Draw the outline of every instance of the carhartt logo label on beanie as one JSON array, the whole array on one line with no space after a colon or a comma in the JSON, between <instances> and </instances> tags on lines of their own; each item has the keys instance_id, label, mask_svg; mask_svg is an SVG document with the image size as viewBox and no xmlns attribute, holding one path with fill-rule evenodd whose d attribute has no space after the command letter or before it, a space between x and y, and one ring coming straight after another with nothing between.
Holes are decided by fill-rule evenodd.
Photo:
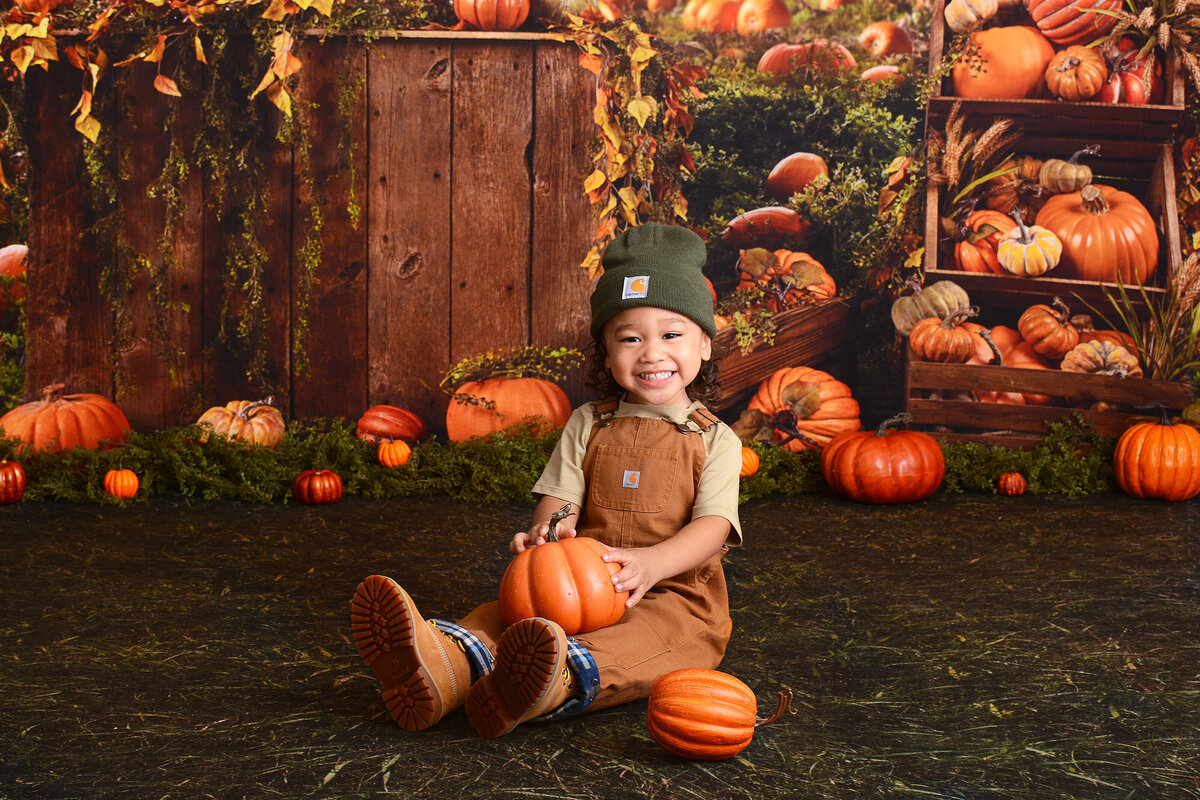
<instances>
[{"instance_id":1,"label":"carhartt logo label on beanie","mask_svg":"<svg viewBox=\"0 0 1200 800\"><path fill-rule=\"evenodd\" d=\"M624 279L622 294L622 299L636 299L648 297L649 276L643 275L641 276L631 276Z\"/></svg>"},{"instance_id":2,"label":"carhartt logo label on beanie","mask_svg":"<svg viewBox=\"0 0 1200 800\"><path fill-rule=\"evenodd\" d=\"M702 271L707 257L705 245L699 235L684 227L650 222L627 229L607 246L602 258L603 273L598 280L590 298L592 316L591 333L599 338L606 322L615 315L630 308L655 307L680 313L694 321L710 336L717 335L712 296Z\"/></svg>"}]
</instances>

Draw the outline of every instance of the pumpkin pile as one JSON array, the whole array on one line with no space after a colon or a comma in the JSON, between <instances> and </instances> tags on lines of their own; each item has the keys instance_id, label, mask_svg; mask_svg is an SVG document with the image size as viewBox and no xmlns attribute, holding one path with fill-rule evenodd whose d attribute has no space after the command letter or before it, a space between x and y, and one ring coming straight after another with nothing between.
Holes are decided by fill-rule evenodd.
<instances>
[{"instance_id":1,"label":"pumpkin pile","mask_svg":"<svg viewBox=\"0 0 1200 800\"><path fill-rule=\"evenodd\" d=\"M1137 378L1144 376L1131 335L1116 330L1096 330L1089 314L1073 314L1066 302L1056 296L1048 303L1033 303L1021 313L1014 326L1000 324L984 325L967 320L979 312L960 285L943 279L925 290L914 283L914 293L897 298L892 305L892 319L898 333L908 338L908 348L914 359L933 362L999 366ZM1060 405L1064 399L1035 394L978 390L948 398L1021 405Z\"/></svg>"},{"instance_id":2,"label":"pumpkin pile","mask_svg":"<svg viewBox=\"0 0 1200 800\"><path fill-rule=\"evenodd\" d=\"M968 272L1038 278L1053 271L1053 277L1091 281L1149 285L1156 275L1160 252L1159 234L1154 219L1140 199L1130 193L1105 184L1093 183L1093 170L1079 159L1099 154L1098 145L1082 148L1068 157L1043 159L1027 155L1013 157L1002 162L997 174L984 182L970 202L976 207L962 220L948 267Z\"/></svg>"},{"instance_id":3,"label":"pumpkin pile","mask_svg":"<svg viewBox=\"0 0 1200 800\"><path fill-rule=\"evenodd\" d=\"M1061 0L948 0L943 11L946 26L953 35L968 37L979 58L956 61L950 76L955 96L970 98L1039 99L1057 98L1069 102L1093 102L1134 104L1162 103L1164 92L1163 57L1152 35L1139 40L1116 32L1118 18L1112 13L1123 9L1122 0L1097 0L1093 2L1065 2Z\"/></svg>"}]
</instances>

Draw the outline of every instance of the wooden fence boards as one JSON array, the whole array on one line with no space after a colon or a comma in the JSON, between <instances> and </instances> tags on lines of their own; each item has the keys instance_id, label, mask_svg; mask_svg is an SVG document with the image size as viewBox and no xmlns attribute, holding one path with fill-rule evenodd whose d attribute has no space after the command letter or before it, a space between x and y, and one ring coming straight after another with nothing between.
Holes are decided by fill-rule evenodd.
<instances>
[{"instance_id":1,"label":"wooden fence boards","mask_svg":"<svg viewBox=\"0 0 1200 800\"><path fill-rule=\"evenodd\" d=\"M264 256L260 279L266 311L263 338L248 347L235 330L248 304L242 288L226 298L227 260L245 227L238 211L222 218L214 201L216 185L197 164L180 187L183 212L163 254L166 201L147 195L174 140L186 153L205 124L198 98L169 99L152 90L153 64L128 69L115 96L113 120L116 157L124 164L117 199L130 258L147 259L165 273L164 296L175 305L164 311L148 296L149 280L139 275L124 301L133 336L115 361L123 380L117 388L109 352L114 312L100 288L81 140L68 113L78 99L78 73L60 65L29 78L32 163L27 393L32 398L47 383L63 379L71 391L93 391L115 397L140 431L187 423L208 406L271 395L287 416L357 417L369 404L392 403L416 410L435 431L442 429L447 398L436 386L447 369L459 359L494 348L586 343L590 281L579 266L595 226L581 183L588 170L594 83L578 66L575 46L543 37L482 38L447 35L380 39L367 46L338 36L303 38L296 51L304 65L293 88L295 121L307 131L307 152L276 139L282 116L260 95L248 109L238 87L223 87L229 112L258 115L258 164L231 179L265 187L268 206L257 234ZM316 238L322 253L307 305L302 307L304 250L314 226L313 203L322 222ZM584 398L578 374L566 382L573 402ZM307 320L297 359L292 351L300 319ZM353 199L361 210L356 223L349 210ZM173 104L174 123L163 130Z\"/></svg>"}]
</instances>

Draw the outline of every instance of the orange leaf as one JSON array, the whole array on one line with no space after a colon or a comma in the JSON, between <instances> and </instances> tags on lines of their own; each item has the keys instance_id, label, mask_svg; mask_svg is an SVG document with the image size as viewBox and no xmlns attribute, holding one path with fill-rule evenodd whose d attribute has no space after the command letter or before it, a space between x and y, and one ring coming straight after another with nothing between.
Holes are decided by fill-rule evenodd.
<instances>
[{"instance_id":1,"label":"orange leaf","mask_svg":"<svg viewBox=\"0 0 1200 800\"><path fill-rule=\"evenodd\" d=\"M600 56L588 54L580 54L579 59L579 65L583 68L593 73L599 77L602 73L603 62Z\"/></svg>"},{"instance_id":2,"label":"orange leaf","mask_svg":"<svg viewBox=\"0 0 1200 800\"><path fill-rule=\"evenodd\" d=\"M169 96L182 97L175 81L162 73L158 73L154 80L154 88L161 93Z\"/></svg>"}]
</instances>

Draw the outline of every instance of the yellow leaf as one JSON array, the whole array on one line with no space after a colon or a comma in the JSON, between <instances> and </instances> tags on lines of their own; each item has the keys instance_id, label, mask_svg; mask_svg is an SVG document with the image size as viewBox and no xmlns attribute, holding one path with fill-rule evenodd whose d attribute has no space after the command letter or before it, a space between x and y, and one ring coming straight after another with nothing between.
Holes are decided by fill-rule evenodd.
<instances>
[{"instance_id":1,"label":"yellow leaf","mask_svg":"<svg viewBox=\"0 0 1200 800\"><path fill-rule=\"evenodd\" d=\"M272 64L271 70L280 78L285 78L297 72L302 67L302 62L290 52L279 53Z\"/></svg>"},{"instance_id":2,"label":"yellow leaf","mask_svg":"<svg viewBox=\"0 0 1200 800\"><path fill-rule=\"evenodd\" d=\"M687 221L688 205L688 201L680 194L675 201L673 210L677 218Z\"/></svg>"},{"instance_id":3,"label":"yellow leaf","mask_svg":"<svg viewBox=\"0 0 1200 800\"><path fill-rule=\"evenodd\" d=\"M34 51L32 45L28 44L24 44L11 52L9 57L13 63L23 75L34 57Z\"/></svg>"},{"instance_id":4,"label":"yellow leaf","mask_svg":"<svg viewBox=\"0 0 1200 800\"><path fill-rule=\"evenodd\" d=\"M266 90L268 99L287 116L291 117L291 101L290 94L285 85L281 82L276 82Z\"/></svg>"},{"instance_id":5,"label":"yellow leaf","mask_svg":"<svg viewBox=\"0 0 1200 800\"><path fill-rule=\"evenodd\" d=\"M618 191L621 201L620 211L625 220L632 224L636 224L637 220L636 212L641 200L633 187L625 186Z\"/></svg>"},{"instance_id":6,"label":"yellow leaf","mask_svg":"<svg viewBox=\"0 0 1200 800\"><path fill-rule=\"evenodd\" d=\"M261 80L259 85L253 91L249 97L252 98L276 81L276 77L272 71L268 70Z\"/></svg>"},{"instance_id":7,"label":"yellow leaf","mask_svg":"<svg viewBox=\"0 0 1200 800\"><path fill-rule=\"evenodd\" d=\"M57 43L53 37L48 37L44 39L34 39L31 43L35 53L38 58L48 61L58 61Z\"/></svg>"},{"instance_id":8,"label":"yellow leaf","mask_svg":"<svg viewBox=\"0 0 1200 800\"><path fill-rule=\"evenodd\" d=\"M332 13L333 0L313 0L312 7L316 9L322 16L330 17Z\"/></svg>"},{"instance_id":9,"label":"yellow leaf","mask_svg":"<svg viewBox=\"0 0 1200 800\"><path fill-rule=\"evenodd\" d=\"M630 54L631 61L636 63L641 62L647 62L654 58L659 53L655 50L649 47L637 46Z\"/></svg>"},{"instance_id":10,"label":"yellow leaf","mask_svg":"<svg viewBox=\"0 0 1200 800\"><path fill-rule=\"evenodd\" d=\"M75 126L76 130L94 143L97 141L101 126L100 122L89 115L81 115L76 119Z\"/></svg>"},{"instance_id":11,"label":"yellow leaf","mask_svg":"<svg viewBox=\"0 0 1200 800\"><path fill-rule=\"evenodd\" d=\"M272 46L273 51L277 56L281 53L290 50L294 42L292 35L287 31L282 31L273 38Z\"/></svg>"},{"instance_id":12,"label":"yellow leaf","mask_svg":"<svg viewBox=\"0 0 1200 800\"><path fill-rule=\"evenodd\" d=\"M590 193L604 186L608 179L603 171L596 169L588 177L584 183L584 193Z\"/></svg>"},{"instance_id":13,"label":"yellow leaf","mask_svg":"<svg viewBox=\"0 0 1200 800\"><path fill-rule=\"evenodd\" d=\"M8 38L13 39L19 38L33 29L32 25L25 23L19 24L10 24L6 26L5 31Z\"/></svg>"},{"instance_id":14,"label":"yellow leaf","mask_svg":"<svg viewBox=\"0 0 1200 800\"><path fill-rule=\"evenodd\" d=\"M144 61L155 63L160 63L165 49L166 35L159 35L155 46L143 58Z\"/></svg>"},{"instance_id":15,"label":"yellow leaf","mask_svg":"<svg viewBox=\"0 0 1200 800\"><path fill-rule=\"evenodd\" d=\"M50 19L51 19L49 15L43 15L38 24L28 35L35 38L43 38L47 36L49 31Z\"/></svg>"},{"instance_id":16,"label":"yellow leaf","mask_svg":"<svg viewBox=\"0 0 1200 800\"><path fill-rule=\"evenodd\" d=\"M593 248L585 257L580 265L587 270L589 279L594 278L599 271L601 266L601 258L597 248Z\"/></svg>"},{"instance_id":17,"label":"yellow leaf","mask_svg":"<svg viewBox=\"0 0 1200 800\"><path fill-rule=\"evenodd\" d=\"M627 108L628 112L637 120L640 128L644 128L648 119L654 116L655 106L644 96L635 98L628 103Z\"/></svg>"},{"instance_id":18,"label":"yellow leaf","mask_svg":"<svg viewBox=\"0 0 1200 800\"><path fill-rule=\"evenodd\" d=\"M166 95L178 97L182 96L175 81L162 73L158 73L155 78L154 83L154 88L159 92Z\"/></svg>"},{"instance_id":19,"label":"yellow leaf","mask_svg":"<svg viewBox=\"0 0 1200 800\"><path fill-rule=\"evenodd\" d=\"M80 99L70 113L75 114L77 113L81 116L89 116L91 107L93 95L92 91L84 90L81 94Z\"/></svg>"},{"instance_id":20,"label":"yellow leaf","mask_svg":"<svg viewBox=\"0 0 1200 800\"><path fill-rule=\"evenodd\" d=\"M262 16L264 18L276 21L281 21L286 15L286 7L289 0L273 0Z\"/></svg>"},{"instance_id":21,"label":"yellow leaf","mask_svg":"<svg viewBox=\"0 0 1200 800\"><path fill-rule=\"evenodd\" d=\"M206 56L202 42L198 34L194 39L194 48L196 60L199 62L207 64Z\"/></svg>"}]
</instances>

